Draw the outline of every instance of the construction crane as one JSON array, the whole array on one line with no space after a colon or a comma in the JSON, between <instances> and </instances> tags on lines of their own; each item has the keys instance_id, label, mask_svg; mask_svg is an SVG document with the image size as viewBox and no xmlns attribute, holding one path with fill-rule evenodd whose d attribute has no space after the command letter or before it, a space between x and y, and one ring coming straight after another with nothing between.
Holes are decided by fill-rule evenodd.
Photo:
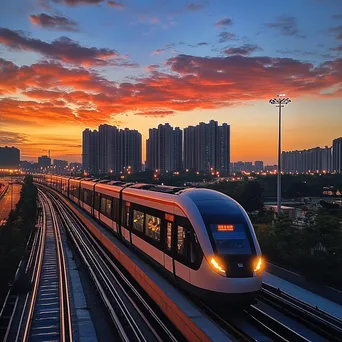
<instances>
[{"instance_id":1,"label":"construction crane","mask_svg":"<svg viewBox=\"0 0 342 342\"><path fill-rule=\"evenodd\" d=\"M50 159L51 154L51 150L44 150L42 151L45 152L47 151L48 152L48 156Z\"/></svg>"},{"instance_id":2,"label":"construction crane","mask_svg":"<svg viewBox=\"0 0 342 342\"><path fill-rule=\"evenodd\" d=\"M48 157L51 158L51 152L57 151L59 150L52 150L48 149L50 150L43 150L43 152L48 152Z\"/></svg>"}]
</instances>

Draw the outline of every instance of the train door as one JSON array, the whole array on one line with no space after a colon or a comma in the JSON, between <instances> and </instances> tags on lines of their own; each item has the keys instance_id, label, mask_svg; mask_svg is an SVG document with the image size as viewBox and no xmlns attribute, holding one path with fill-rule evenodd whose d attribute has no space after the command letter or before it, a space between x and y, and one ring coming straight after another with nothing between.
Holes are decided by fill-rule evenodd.
<instances>
[{"instance_id":1,"label":"train door","mask_svg":"<svg viewBox=\"0 0 342 342\"><path fill-rule=\"evenodd\" d=\"M174 262L173 258L174 244L174 216L169 214L165 214L164 227L164 234L165 238L164 249L164 265L165 269L174 274L175 269L174 268Z\"/></svg>"},{"instance_id":2,"label":"train door","mask_svg":"<svg viewBox=\"0 0 342 342\"><path fill-rule=\"evenodd\" d=\"M189 251L190 233L191 226L187 218L181 217L176 217L175 224L175 233L174 235L176 239L174 255L175 275L180 278L187 282L191 281L190 280L190 255Z\"/></svg>"}]
</instances>

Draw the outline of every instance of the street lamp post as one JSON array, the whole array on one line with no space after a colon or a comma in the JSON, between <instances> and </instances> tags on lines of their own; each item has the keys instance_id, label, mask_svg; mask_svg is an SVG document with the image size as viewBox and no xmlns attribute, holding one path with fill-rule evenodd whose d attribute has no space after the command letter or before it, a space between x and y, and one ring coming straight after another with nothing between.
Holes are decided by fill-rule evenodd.
<instances>
[{"instance_id":1,"label":"street lamp post","mask_svg":"<svg viewBox=\"0 0 342 342\"><path fill-rule=\"evenodd\" d=\"M13 209L13 172L11 169L10 173L11 177L11 212Z\"/></svg>"},{"instance_id":2,"label":"street lamp post","mask_svg":"<svg viewBox=\"0 0 342 342\"><path fill-rule=\"evenodd\" d=\"M287 95L284 94L278 94L276 98L269 99L269 103L275 105L279 108L278 115L278 154L277 175L277 214L280 215L281 213L281 132L282 134L281 127L281 109L287 104L291 102L291 99L285 96Z\"/></svg>"}]
</instances>

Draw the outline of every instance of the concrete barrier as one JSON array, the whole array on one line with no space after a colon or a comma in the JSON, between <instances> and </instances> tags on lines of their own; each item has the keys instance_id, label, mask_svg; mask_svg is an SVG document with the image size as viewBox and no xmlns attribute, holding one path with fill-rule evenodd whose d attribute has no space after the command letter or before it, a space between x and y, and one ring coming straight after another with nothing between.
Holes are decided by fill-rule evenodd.
<instances>
[{"instance_id":1,"label":"concrete barrier","mask_svg":"<svg viewBox=\"0 0 342 342\"><path fill-rule=\"evenodd\" d=\"M288 281L305 289L323 297L327 299L342 305L342 291L320 284L314 282L308 279L301 275L294 272L268 262L267 267L267 271L272 274L278 277Z\"/></svg>"}]
</instances>

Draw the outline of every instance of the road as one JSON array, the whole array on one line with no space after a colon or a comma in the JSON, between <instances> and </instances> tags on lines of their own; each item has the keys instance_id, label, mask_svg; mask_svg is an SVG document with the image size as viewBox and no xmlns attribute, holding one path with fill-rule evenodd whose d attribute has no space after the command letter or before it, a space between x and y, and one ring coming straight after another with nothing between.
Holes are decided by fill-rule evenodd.
<instances>
[{"instance_id":1,"label":"road","mask_svg":"<svg viewBox=\"0 0 342 342\"><path fill-rule=\"evenodd\" d=\"M11 209L11 196L12 188L11 190L12 185L10 185L8 190L4 197L0 200L0 223L3 219L7 219ZM13 187L13 200L12 204L13 208L14 209L17 202L19 201L20 197L20 193L22 185L18 184L14 184Z\"/></svg>"}]
</instances>

